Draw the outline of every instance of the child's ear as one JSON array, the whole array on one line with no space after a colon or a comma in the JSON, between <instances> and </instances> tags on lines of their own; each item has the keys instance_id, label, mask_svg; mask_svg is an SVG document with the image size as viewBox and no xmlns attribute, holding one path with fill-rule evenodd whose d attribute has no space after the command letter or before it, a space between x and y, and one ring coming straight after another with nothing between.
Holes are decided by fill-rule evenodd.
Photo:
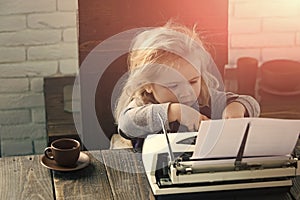
<instances>
[{"instance_id":1,"label":"child's ear","mask_svg":"<svg viewBox=\"0 0 300 200\"><path fill-rule=\"evenodd\" d=\"M151 92L152 94L152 85L150 84L146 85L145 88L146 92L150 94Z\"/></svg>"}]
</instances>

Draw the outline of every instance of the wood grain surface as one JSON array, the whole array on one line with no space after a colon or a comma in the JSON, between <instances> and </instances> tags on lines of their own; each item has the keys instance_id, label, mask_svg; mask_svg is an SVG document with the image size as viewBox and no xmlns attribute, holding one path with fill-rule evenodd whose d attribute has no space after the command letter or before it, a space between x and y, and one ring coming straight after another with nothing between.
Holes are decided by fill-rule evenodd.
<instances>
[{"instance_id":1,"label":"wood grain surface","mask_svg":"<svg viewBox=\"0 0 300 200\"><path fill-rule=\"evenodd\" d=\"M53 172L54 178L54 186L55 190L56 200L65 199L82 199L86 200L99 199L108 200L113 199L109 181L106 174L106 170L102 160L102 157L100 151L93 151L92 153L88 153L89 157L91 158L91 162L89 166L81 170L70 172Z\"/></svg>"},{"instance_id":2,"label":"wood grain surface","mask_svg":"<svg viewBox=\"0 0 300 200\"><path fill-rule=\"evenodd\" d=\"M12 157L0 158L0 200L35 200L37 199L42 200L47 200L54 199L53 194L52 182L51 177L51 172L40 164L39 156L21 156L17 157Z\"/></svg>"},{"instance_id":3,"label":"wood grain surface","mask_svg":"<svg viewBox=\"0 0 300 200\"><path fill-rule=\"evenodd\" d=\"M124 149L120 150L101 150L107 171L107 174L110 182L113 193L114 199L119 200L124 200L135 199L142 200L155 199L153 195L149 184L145 174L142 162L142 158L140 153L133 153L132 149Z\"/></svg>"},{"instance_id":4,"label":"wood grain surface","mask_svg":"<svg viewBox=\"0 0 300 200\"><path fill-rule=\"evenodd\" d=\"M55 199L53 200L70 199L81 199L88 200L93 199L108 200L112 199L121 200L127 200L136 199L140 200L167 199L207 199L228 200L232 199L239 200L253 200L251 199L262 200L268 199L275 200L300 200L300 176L293 179L294 184L292 188L267 188L252 190L244 190L217 192L194 194L172 195L155 197L152 192L144 171L141 154L132 152L132 149L122 149L120 150L106 150L85 152L91 157L91 162L89 166L81 170L69 172L61 172L49 170L43 167L40 163L41 155L29 156L10 157L0 158L0 200L6 200L8 199L33 200L37 199L42 200Z\"/></svg>"},{"instance_id":5,"label":"wood grain surface","mask_svg":"<svg viewBox=\"0 0 300 200\"><path fill-rule=\"evenodd\" d=\"M293 188L292 186L290 192L291 194L294 198L294 199L299 200L300 200L300 178L299 176L293 179ZM299 160L300 156L300 140L299 138L295 149L295 153L298 157Z\"/></svg>"}]
</instances>

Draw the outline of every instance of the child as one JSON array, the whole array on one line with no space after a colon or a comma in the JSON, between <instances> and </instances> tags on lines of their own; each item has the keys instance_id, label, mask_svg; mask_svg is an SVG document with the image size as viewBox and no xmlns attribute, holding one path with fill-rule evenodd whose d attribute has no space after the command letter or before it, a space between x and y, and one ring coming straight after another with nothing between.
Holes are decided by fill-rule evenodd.
<instances>
[{"instance_id":1,"label":"child","mask_svg":"<svg viewBox=\"0 0 300 200\"><path fill-rule=\"evenodd\" d=\"M131 140L135 148L141 148L144 139L148 134L153 134L161 132L162 128L159 120L158 113L162 118L170 132L185 131L197 131L202 120L226 118L249 117L257 117L260 113L260 109L256 100L249 96L223 92L216 75L218 74L212 70L217 69L210 55L205 48L203 43L198 36L195 29L191 30L184 26L169 22L164 27L160 27L147 30L137 35L133 41L129 58L129 75L116 106L115 115L119 133L124 137Z\"/></svg>"}]
</instances>

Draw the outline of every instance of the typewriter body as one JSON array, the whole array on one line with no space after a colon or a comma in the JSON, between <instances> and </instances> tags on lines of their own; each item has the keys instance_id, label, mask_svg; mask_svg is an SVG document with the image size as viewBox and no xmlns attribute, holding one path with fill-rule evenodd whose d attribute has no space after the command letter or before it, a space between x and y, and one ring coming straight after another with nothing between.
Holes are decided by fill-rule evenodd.
<instances>
[{"instance_id":1,"label":"typewriter body","mask_svg":"<svg viewBox=\"0 0 300 200\"><path fill-rule=\"evenodd\" d=\"M290 187L293 183L291 179L300 174L299 162L296 155L274 156L265 156L243 157L243 148L240 149L239 153L236 157L222 158L216 158L196 159L191 156L195 150L195 142L198 132L188 132L184 133L159 134L151 135L146 138L144 143L142 157L147 177L154 195L161 195L221 191L259 188L280 187Z\"/></svg>"}]
</instances>

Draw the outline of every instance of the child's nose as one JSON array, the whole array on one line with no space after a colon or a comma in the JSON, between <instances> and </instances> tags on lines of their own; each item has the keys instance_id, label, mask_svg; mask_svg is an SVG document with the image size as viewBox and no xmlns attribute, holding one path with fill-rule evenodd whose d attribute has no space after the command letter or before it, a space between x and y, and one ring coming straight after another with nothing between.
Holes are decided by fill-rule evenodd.
<instances>
[{"instance_id":1,"label":"child's nose","mask_svg":"<svg viewBox=\"0 0 300 200\"><path fill-rule=\"evenodd\" d=\"M182 100L182 98L192 99L194 95L194 92L192 87L190 86L192 85L185 85L185 86L181 88L181 90L179 94L179 96Z\"/></svg>"}]
</instances>

